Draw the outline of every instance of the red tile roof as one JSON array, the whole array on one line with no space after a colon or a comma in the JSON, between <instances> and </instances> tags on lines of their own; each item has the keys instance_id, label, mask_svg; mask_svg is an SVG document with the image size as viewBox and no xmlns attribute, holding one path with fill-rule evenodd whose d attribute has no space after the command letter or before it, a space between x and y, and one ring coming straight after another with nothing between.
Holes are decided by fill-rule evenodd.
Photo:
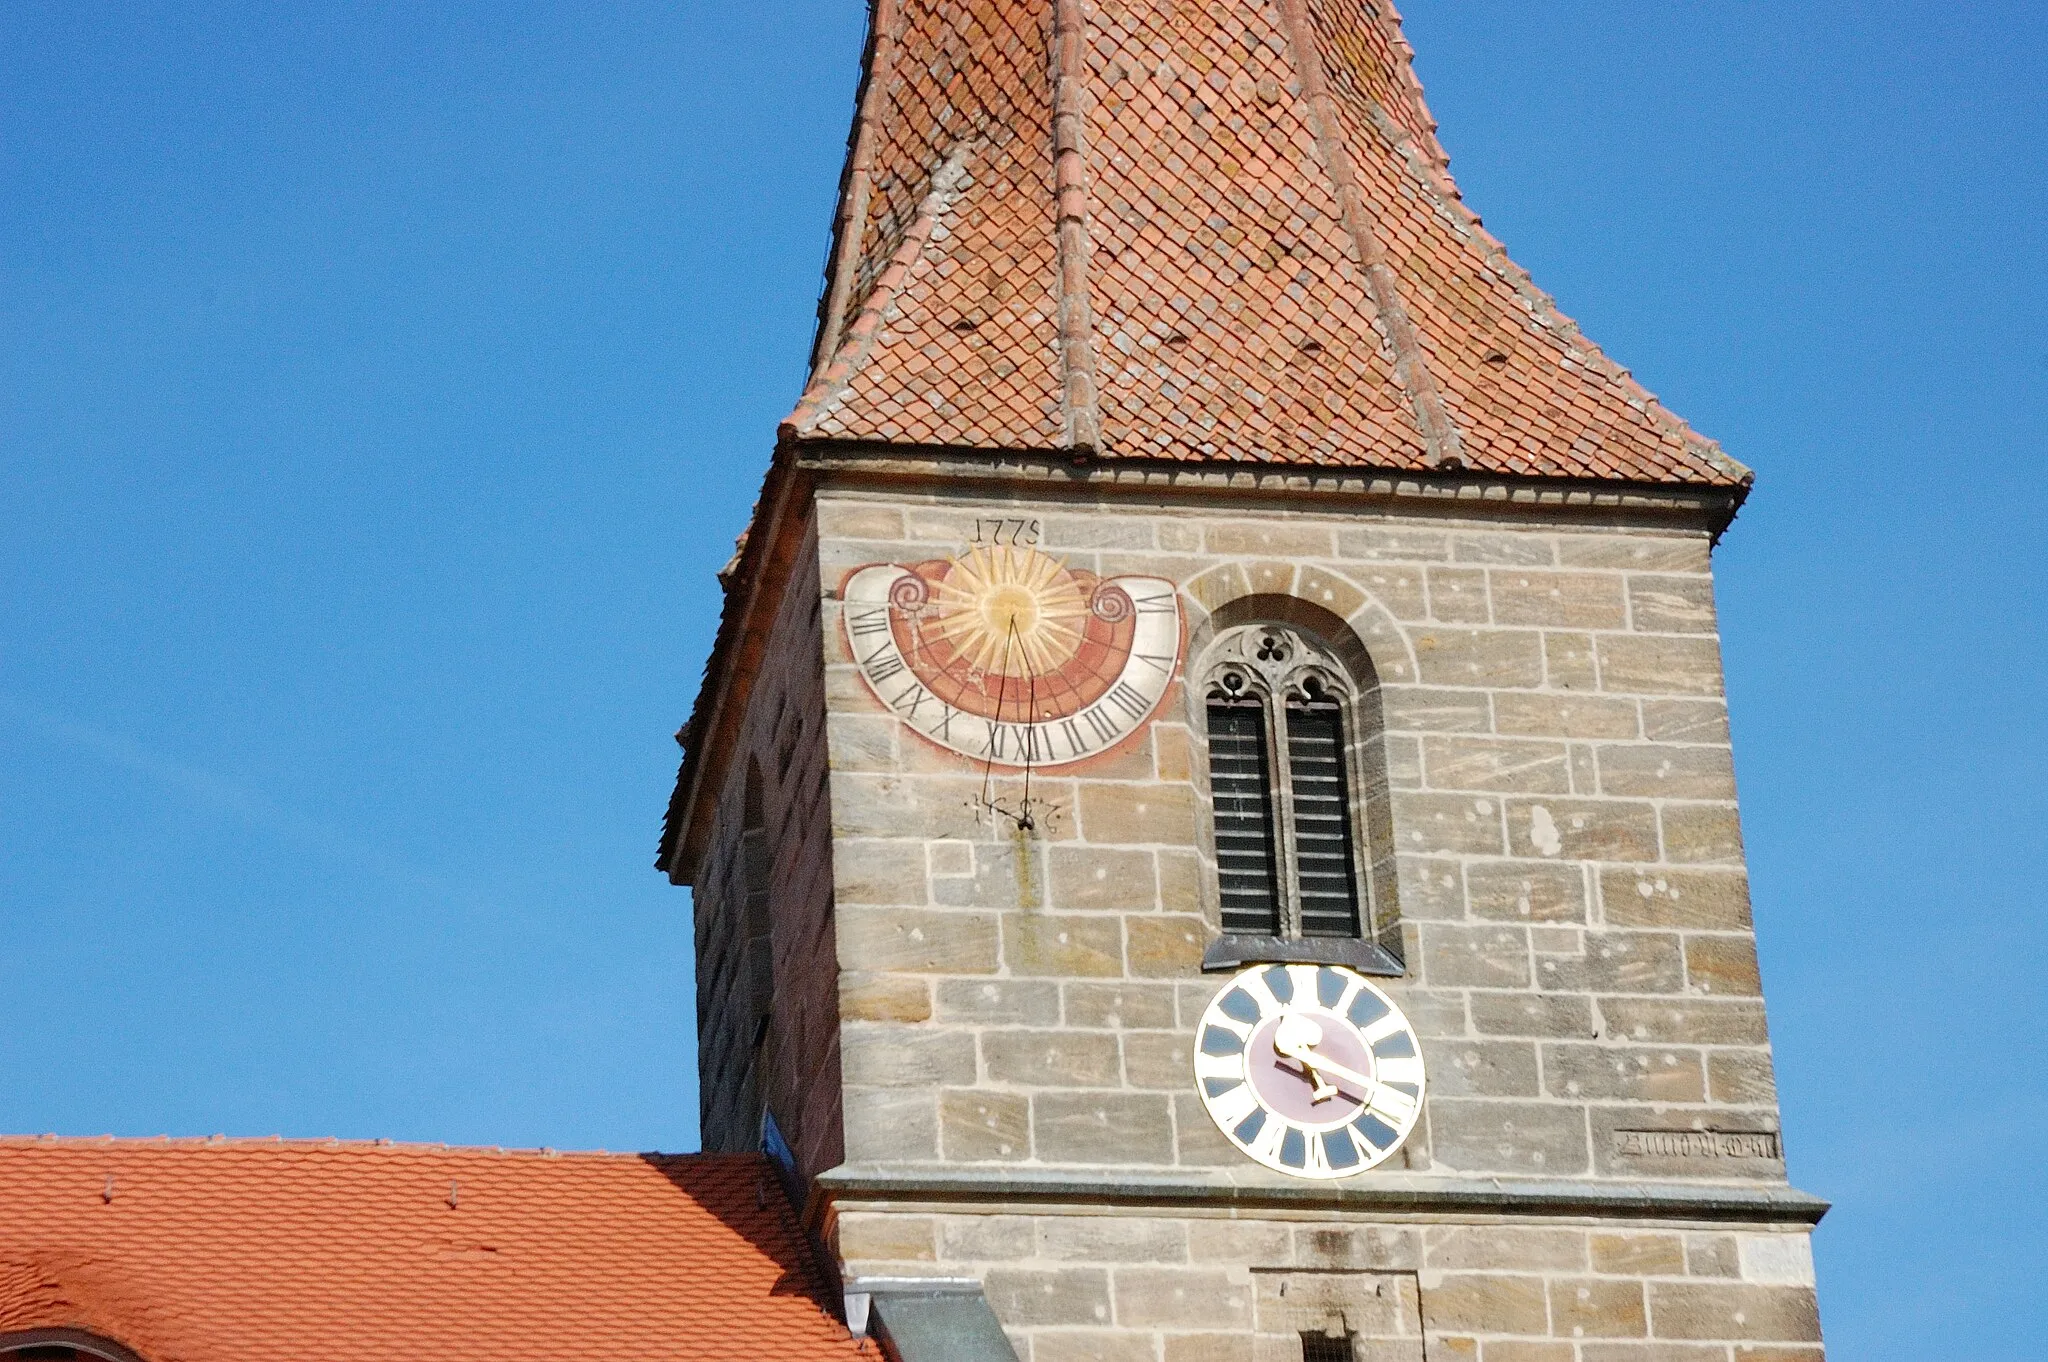
<instances>
[{"instance_id":1,"label":"red tile roof","mask_svg":"<svg viewBox=\"0 0 2048 1362\"><path fill-rule=\"evenodd\" d=\"M1663 408L1564 319L1459 199L1391 5L1382 0L1264 0L1206 7L1173 0L876 0L868 63L842 194L812 382L784 431L799 439L981 449L1086 449L1107 458L1335 465L1736 487L1750 474Z\"/></svg>"},{"instance_id":2,"label":"red tile roof","mask_svg":"<svg viewBox=\"0 0 2048 1362\"><path fill-rule=\"evenodd\" d=\"M873 1357L825 1310L788 1206L765 1163L754 1157L569 1154L358 1143L0 1139L0 1335L36 1329L81 1329L126 1346L148 1362L422 1359L813 1359Z\"/></svg>"}]
</instances>

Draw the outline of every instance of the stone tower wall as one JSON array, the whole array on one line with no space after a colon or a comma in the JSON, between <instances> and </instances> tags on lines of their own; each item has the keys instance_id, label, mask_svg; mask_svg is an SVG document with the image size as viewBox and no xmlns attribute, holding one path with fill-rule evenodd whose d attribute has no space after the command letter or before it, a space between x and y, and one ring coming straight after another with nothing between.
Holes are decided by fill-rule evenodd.
<instances>
[{"instance_id":1,"label":"stone tower wall","mask_svg":"<svg viewBox=\"0 0 2048 1362\"><path fill-rule=\"evenodd\" d=\"M815 542L808 543L776 610L694 890L697 966L701 1130L705 1150L750 1152L760 1148L762 1096L806 1176L832 1166L842 1159L839 1046L823 668ZM749 780L756 781L756 807L749 813Z\"/></svg>"},{"instance_id":2,"label":"stone tower wall","mask_svg":"<svg viewBox=\"0 0 2048 1362\"><path fill-rule=\"evenodd\" d=\"M1203 736L1182 693L1169 693L1148 731L1076 770L1038 777L1037 792L1060 810L1029 835L974 811L985 772L915 733L886 711L853 666L833 594L863 564L940 559L961 551L976 519L999 514L1038 521L1045 551L1104 574L1149 573L1180 583L1192 635L1209 612L1250 593L1295 595L1344 620L1370 654L1381 683L1407 976L1386 983L1422 1035L1431 1083L1424 1121L1389 1170L1525 1177L1783 1182L1776 1105L1747 899L1704 531L1524 518L1015 502L825 490L819 500L845 1095L849 1163L1246 1169L1200 1108L1189 1075L1194 1021L1219 982L1197 968L1218 912L1205 845Z\"/></svg>"}]
</instances>

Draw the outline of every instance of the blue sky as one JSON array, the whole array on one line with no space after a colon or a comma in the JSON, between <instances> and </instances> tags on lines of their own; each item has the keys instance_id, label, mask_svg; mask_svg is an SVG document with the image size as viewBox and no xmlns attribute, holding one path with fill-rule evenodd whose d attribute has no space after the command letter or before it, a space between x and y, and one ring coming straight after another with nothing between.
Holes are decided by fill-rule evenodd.
<instances>
[{"instance_id":1,"label":"blue sky","mask_svg":"<svg viewBox=\"0 0 2048 1362\"><path fill-rule=\"evenodd\" d=\"M650 867L681 721L714 626L715 582L802 373L864 16L855 0L732 5L11 3L0 14L0 981L0 1130L373 1136L526 1145L694 1147L688 900ZM1817 1237L1824 1316L1836 1356L1895 1360L2027 1354L2048 1329L2044 1175L2048 669L2048 285L2048 18L2037 4L1412 4L1407 27L1462 187L1514 253L1607 350L1761 476L1718 561L1737 753L1794 1182L1839 1203Z\"/></svg>"}]
</instances>

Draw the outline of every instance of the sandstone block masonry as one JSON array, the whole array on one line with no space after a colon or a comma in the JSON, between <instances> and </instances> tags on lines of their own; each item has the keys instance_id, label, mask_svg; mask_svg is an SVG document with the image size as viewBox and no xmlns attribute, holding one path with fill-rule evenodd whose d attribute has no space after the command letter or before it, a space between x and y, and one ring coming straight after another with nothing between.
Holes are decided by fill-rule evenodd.
<instances>
[{"instance_id":1,"label":"sandstone block masonry","mask_svg":"<svg viewBox=\"0 0 2048 1362\"><path fill-rule=\"evenodd\" d=\"M1244 1169L1200 1109L1188 1078L1193 1024L1219 981L1198 966L1219 925L1199 694L1176 684L1147 728L1093 762L1034 774L1032 795L1050 807L1028 833L977 806L990 788L1015 796L1017 775L941 749L893 717L858 675L838 618L837 587L855 568L957 555L989 516L1031 523L1045 551L1101 575L1146 574L1179 584L1191 649L1200 650L1210 618L1286 607L1355 638L1378 686L1405 975L1386 984L1421 1033L1432 1085L1423 1123L1394 1166L1417 1172L1556 1178L1782 1182L1776 1105L1744 875L1704 531L1495 517L1452 518L888 495L825 489L817 521L848 1162Z\"/></svg>"}]
</instances>

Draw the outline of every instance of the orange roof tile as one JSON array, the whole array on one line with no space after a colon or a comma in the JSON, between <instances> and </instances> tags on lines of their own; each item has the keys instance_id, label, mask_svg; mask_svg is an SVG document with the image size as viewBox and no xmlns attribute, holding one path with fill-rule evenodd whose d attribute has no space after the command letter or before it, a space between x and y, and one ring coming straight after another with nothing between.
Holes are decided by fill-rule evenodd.
<instances>
[{"instance_id":1,"label":"orange roof tile","mask_svg":"<svg viewBox=\"0 0 2048 1362\"><path fill-rule=\"evenodd\" d=\"M121 1344L148 1362L249 1362L316 1358L381 1359L816 1359L872 1356L824 1309L789 1208L765 1162L755 1157L569 1154L334 1142L0 1139L0 1333L77 1328Z\"/></svg>"},{"instance_id":2,"label":"orange roof tile","mask_svg":"<svg viewBox=\"0 0 2048 1362\"><path fill-rule=\"evenodd\" d=\"M797 439L985 449L1087 449L1103 457L1355 466L1740 487L1750 474L1665 410L1562 317L1460 200L1392 9L1384 0L1273 0L1201 7L1172 0L875 0L867 69L843 190L811 384L784 431Z\"/></svg>"}]
</instances>

